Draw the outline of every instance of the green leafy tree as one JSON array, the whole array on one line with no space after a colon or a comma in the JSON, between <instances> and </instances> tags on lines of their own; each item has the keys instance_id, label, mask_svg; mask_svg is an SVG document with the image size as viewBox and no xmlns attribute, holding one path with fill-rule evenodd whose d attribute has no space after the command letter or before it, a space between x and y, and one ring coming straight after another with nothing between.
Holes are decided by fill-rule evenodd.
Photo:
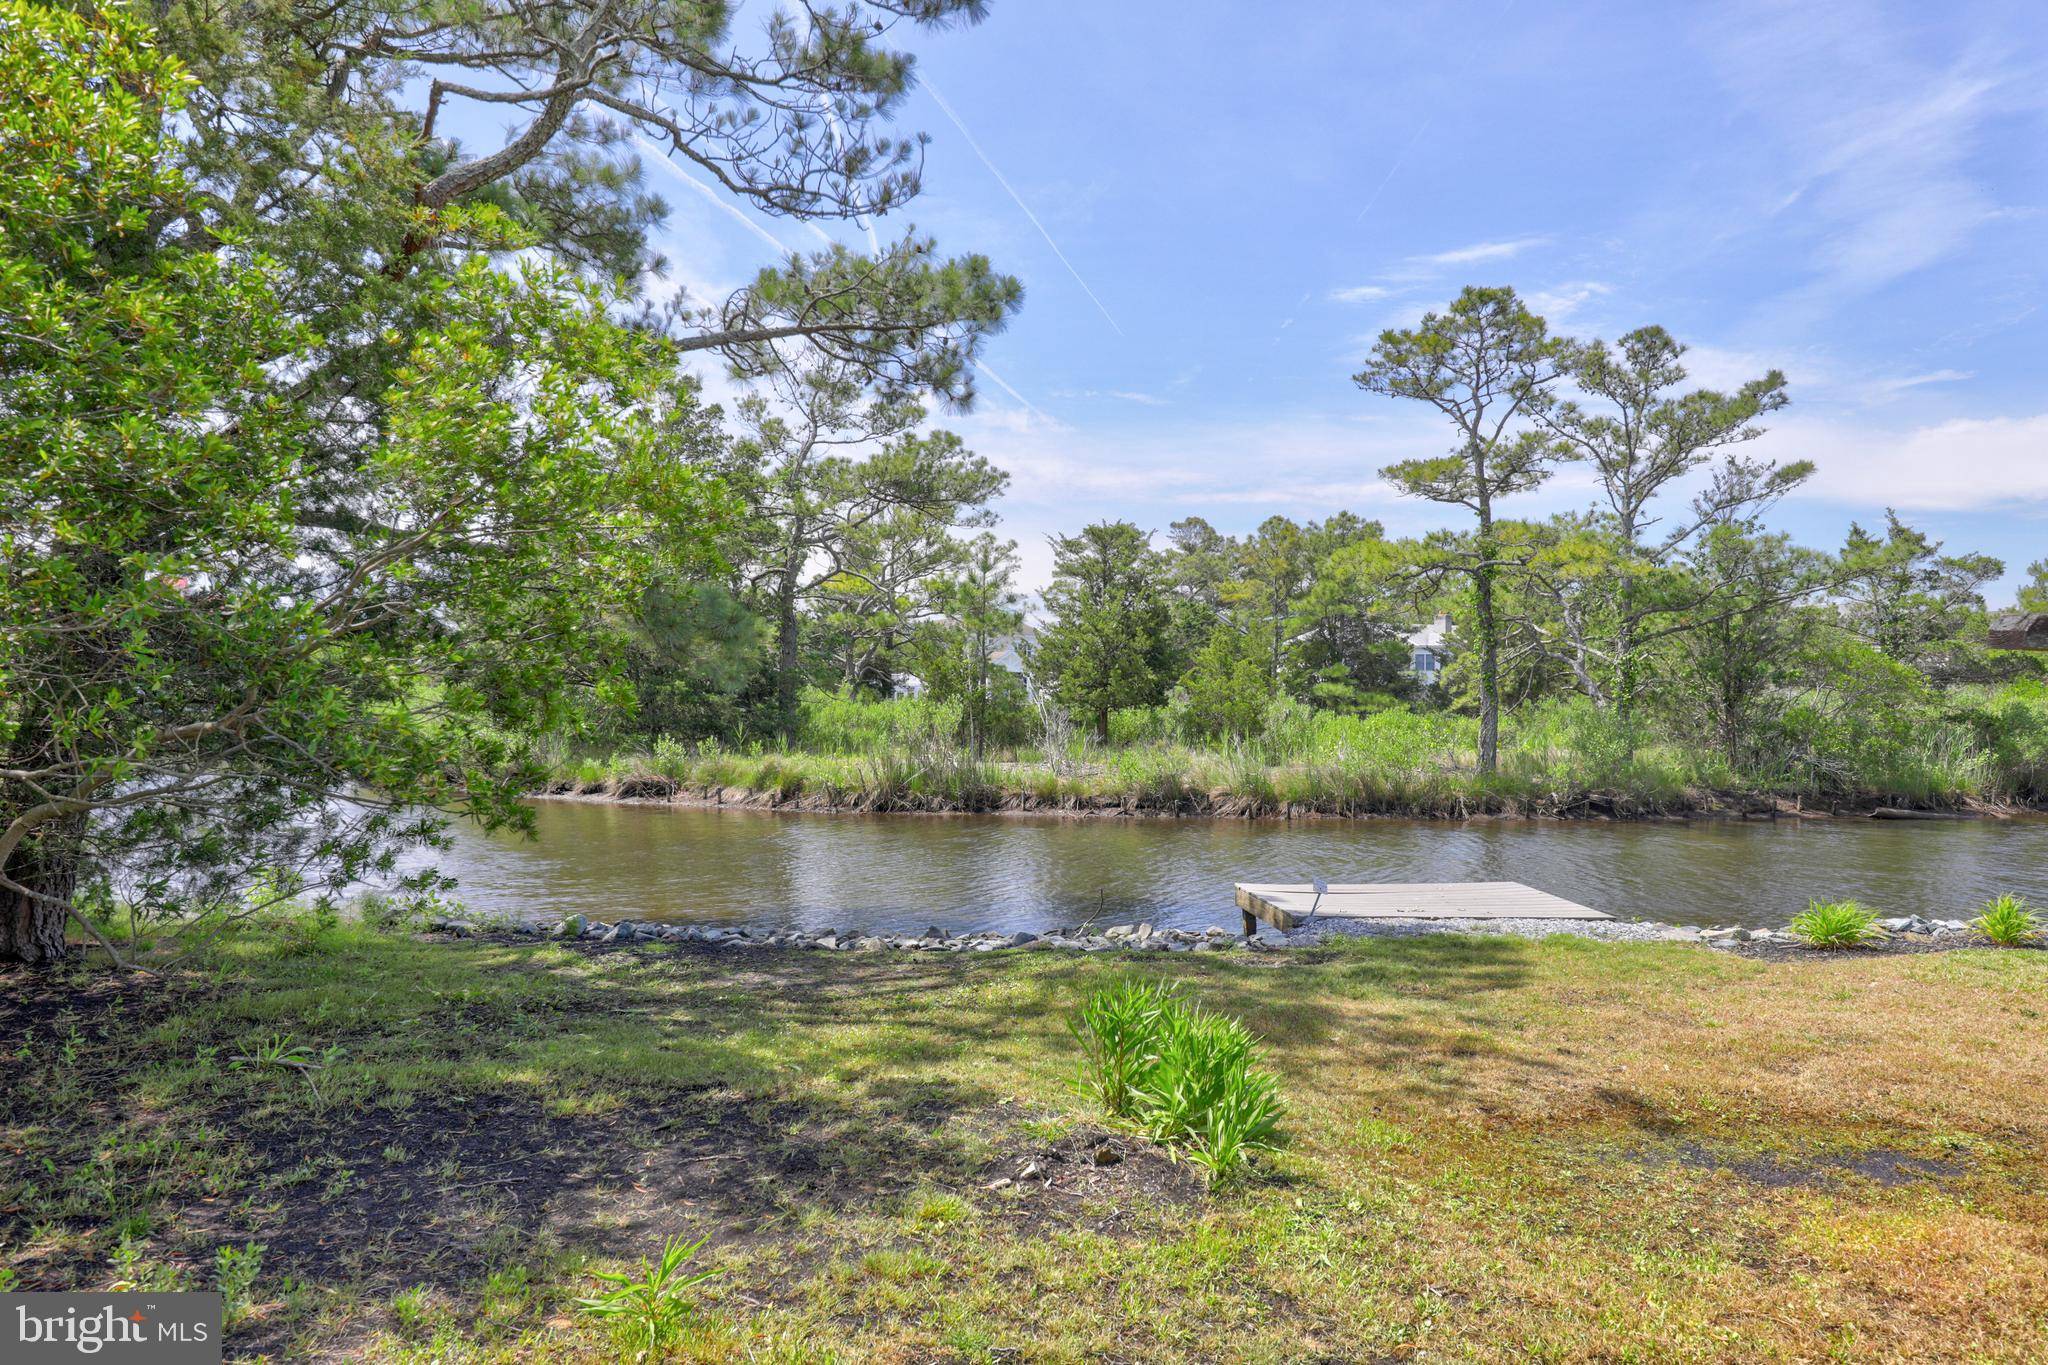
<instances>
[{"instance_id":1,"label":"green leafy tree","mask_svg":"<svg viewBox=\"0 0 2048 1365\"><path fill-rule=\"evenodd\" d=\"M841 683L849 692L864 686L886 694L892 690L899 667L898 653L924 624L943 617L954 576L969 559L969 549L956 532L987 526L994 518L986 506L1007 484L1007 475L970 451L954 433L939 431L899 438L863 461L834 458L819 473L838 532L824 547L828 571L816 587L817 639L836 662Z\"/></svg>"},{"instance_id":2,"label":"green leafy tree","mask_svg":"<svg viewBox=\"0 0 2048 1365\"><path fill-rule=\"evenodd\" d=\"M1640 642L1646 621L1669 607L1670 560L1704 529L1738 520L1753 525L1762 512L1812 473L1808 461L1783 465L1747 457L1739 449L1764 433L1757 420L1787 403L1785 376L1774 370L1728 394L1708 389L1680 390L1688 375L1681 361L1687 348L1658 326L1626 333L1613 347L1601 341L1570 349L1565 372L1578 397L1535 411L1540 424L1556 438L1562 457L1588 464L1599 482L1599 520L1560 542L1544 581L1553 587L1555 633L1537 638L1567 666L1582 690L1626 719L1646 678ZM1704 490L1674 519L1659 507L1660 496L1718 456L1722 459ZM1603 538L1611 540L1611 554L1599 546Z\"/></svg>"},{"instance_id":3,"label":"green leafy tree","mask_svg":"<svg viewBox=\"0 0 2048 1365\"><path fill-rule=\"evenodd\" d=\"M2048 558L2032 562L2028 567L2029 580L2019 589L2018 604L2023 610L2039 612L2048 610Z\"/></svg>"},{"instance_id":4,"label":"green leafy tree","mask_svg":"<svg viewBox=\"0 0 2048 1365\"><path fill-rule=\"evenodd\" d=\"M643 736L676 735L687 737L737 733L748 723L741 699L762 674L771 628L738 594L714 578L667 572L647 587L628 630L624 669L633 689L632 731Z\"/></svg>"},{"instance_id":5,"label":"green leafy tree","mask_svg":"<svg viewBox=\"0 0 2048 1365\"><path fill-rule=\"evenodd\" d=\"M1406 636L1420 609L1415 597L1415 546L1404 542L1390 542L1375 534L1340 545L1323 558L1306 589L1290 606L1288 688L1293 695L1325 709L1359 712L1378 709L1413 691Z\"/></svg>"},{"instance_id":6,"label":"green leafy tree","mask_svg":"<svg viewBox=\"0 0 2048 1365\"><path fill-rule=\"evenodd\" d=\"M779 217L870 220L906 206L921 189L924 137L893 128L914 80L915 58L897 38L979 20L981 0L853 3L771 11L756 40L737 38L734 5L534 0L313 8L280 0L233 7L169 0L159 8L164 44L188 62L198 80L182 137L200 194L158 216L164 227L203 247L222 226L259 240L282 264L284 304L326 338L308 392L376 392L362 377L395 358L376 338L405 320L447 264L476 250L479 222L508 222L540 249L606 276L642 281L667 269L646 238L672 209L647 188L643 154L667 155L722 194ZM1022 291L977 256L940 259L931 241L911 233L867 256L835 246L774 263L724 299L686 298L643 319L671 330L680 350L713 352L748 375L770 371L796 341L895 393L936 392L962 403L972 397L971 358L981 338L1016 309ZM463 129L504 130L482 147L464 144Z\"/></svg>"},{"instance_id":7,"label":"green leafy tree","mask_svg":"<svg viewBox=\"0 0 2048 1365\"><path fill-rule=\"evenodd\" d=\"M1962 655L1976 652L1963 646L1961 637L1981 625L1984 612L1983 586L2004 574L2004 563L1991 556L1979 554L1944 555L1942 544L1909 526L1888 509L1882 538L1853 523L1840 556L1842 571L1841 619L1845 627L1889 658L1919 670L1938 674L1955 670Z\"/></svg>"},{"instance_id":8,"label":"green leafy tree","mask_svg":"<svg viewBox=\"0 0 2048 1365\"><path fill-rule=\"evenodd\" d=\"M514 1L499 4L313 8L283 0L234 7L170 0L157 8L164 44L186 57L198 79L178 134L198 192L152 218L158 236L210 251L226 229L275 260L279 305L319 335L297 374L296 400L321 416L306 453L320 470L295 514L326 552L346 559L376 532L363 504L365 472L387 421L382 398L452 272L473 255L518 247L624 283L615 311L670 339L674 351L771 384L792 373L829 376L821 401L889 414L877 442L910 429L896 419L919 396L968 405L975 352L1020 306L1021 288L978 255L945 256L914 230L863 254L836 245L772 262L723 297L649 287L669 268L648 237L677 211L648 185L648 159L666 156L712 194L782 217L869 220L905 207L920 190L924 139L893 127L915 76L903 37L979 20L978 2L864 3L771 12L756 37L742 31L732 5ZM797 608L780 600L765 611L777 624L775 699L786 727L795 711ZM776 484L803 484L805 461Z\"/></svg>"},{"instance_id":9,"label":"green leafy tree","mask_svg":"<svg viewBox=\"0 0 2048 1365\"><path fill-rule=\"evenodd\" d=\"M736 445L741 485L747 490L754 532L747 578L765 597L764 609L775 631L772 671L776 723L787 743L795 737L800 721L798 700L807 672L803 655L804 613L821 602L825 587L841 574L851 538L872 520L902 506L938 512L932 498L944 499L947 491L886 478L886 465L868 471L863 460L888 442L911 434L925 415L916 403L867 398L858 375L846 367L812 357L808 363L784 363L738 405L746 434Z\"/></svg>"},{"instance_id":10,"label":"green leafy tree","mask_svg":"<svg viewBox=\"0 0 2048 1365\"><path fill-rule=\"evenodd\" d=\"M1680 729L1716 751L1737 775L1781 768L1780 723L1800 675L1802 658L1822 629L1814 611L1787 605L1826 587L1833 569L1825 556L1793 546L1784 535L1754 533L1733 522L1710 527L1682 557L1682 569L1693 581L1697 599L1710 604L1687 629L1671 636L1671 666L1678 676L1665 699Z\"/></svg>"},{"instance_id":11,"label":"green leafy tree","mask_svg":"<svg viewBox=\"0 0 2048 1365\"><path fill-rule=\"evenodd\" d=\"M1170 524L1167 537L1169 547L1164 553L1166 587L1173 623L1171 632L1177 651L1188 656L1201 647L1223 616L1226 592L1238 576L1238 541L1217 531L1205 518L1194 516Z\"/></svg>"},{"instance_id":12,"label":"green leafy tree","mask_svg":"<svg viewBox=\"0 0 2048 1365\"><path fill-rule=\"evenodd\" d=\"M1034 665L1059 702L1078 716L1089 716L1097 741L1108 741L1110 712L1121 707L1157 705L1178 669L1170 631L1172 617L1165 593L1166 566L1144 532L1129 522L1093 523L1074 536L1053 536L1053 578L1042 599L1052 619L1035 649Z\"/></svg>"},{"instance_id":13,"label":"green leafy tree","mask_svg":"<svg viewBox=\"0 0 2048 1365\"><path fill-rule=\"evenodd\" d=\"M977 761L984 756L991 733L1013 733L1026 705L1021 678L994 662L1024 623L1023 596L1014 586L1020 564L1013 541L1000 541L985 531L970 544L964 567L946 595L948 621L958 641L963 719L969 751Z\"/></svg>"},{"instance_id":14,"label":"green leafy tree","mask_svg":"<svg viewBox=\"0 0 2048 1365\"><path fill-rule=\"evenodd\" d=\"M1263 726L1266 709L1276 694L1266 643L1260 636L1226 621L1218 625L1179 682L1185 698L1186 722L1193 738L1233 737L1238 739L1257 737Z\"/></svg>"},{"instance_id":15,"label":"green leafy tree","mask_svg":"<svg viewBox=\"0 0 2048 1365\"><path fill-rule=\"evenodd\" d=\"M531 818L517 799L543 771L523 737L572 725L586 698L617 687L617 638L590 623L624 619L658 568L671 526L716 525L722 507L695 475L689 445L714 442L670 342L614 321L618 298L544 264L506 274L469 261L424 300L354 466L347 542L324 540L304 513L331 494L308 412L290 399L320 347L279 305L283 271L231 241L189 245L159 235L194 212L161 130L179 121L190 83L121 9L82 14L8 2L0 31L0 176L0 561L0 956L44 962L64 952L64 917L116 887L145 913L240 904L252 884L319 892L390 864L397 849L438 839L437 808L511 826Z\"/></svg>"},{"instance_id":16,"label":"green leafy tree","mask_svg":"<svg viewBox=\"0 0 2048 1365\"><path fill-rule=\"evenodd\" d=\"M1496 604L1496 581L1513 563L1503 558L1494 531L1497 504L1504 498L1539 486L1553 470L1555 447L1530 422L1553 403L1553 387L1571 352L1511 289L1467 287L1443 313L1431 312L1414 328L1383 331L1354 381L1366 391L1423 402L1449 419L1456 435L1451 454L1403 461L1382 469L1381 475L1412 496L1467 508L1475 518L1475 532L1461 544L1442 542L1436 551L1440 566L1469 578L1473 601L1472 641L1476 650L1480 709L1478 764L1481 774L1492 774L1497 768L1500 700L1500 655L1503 631Z\"/></svg>"},{"instance_id":17,"label":"green leafy tree","mask_svg":"<svg viewBox=\"0 0 2048 1365\"><path fill-rule=\"evenodd\" d=\"M1270 517L1235 548L1236 577L1222 588L1224 605L1243 618L1244 629L1257 629L1265 641L1269 692L1278 690L1287 667L1295 603L1312 587L1318 567L1336 549L1359 540L1379 537L1382 528L1342 511L1324 523L1299 524L1283 516Z\"/></svg>"}]
</instances>

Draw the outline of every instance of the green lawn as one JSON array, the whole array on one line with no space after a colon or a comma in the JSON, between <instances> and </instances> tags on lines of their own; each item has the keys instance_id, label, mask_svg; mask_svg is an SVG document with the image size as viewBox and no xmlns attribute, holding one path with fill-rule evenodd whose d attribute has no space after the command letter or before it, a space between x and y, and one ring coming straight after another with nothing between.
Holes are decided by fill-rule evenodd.
<instances>
[{"instance_id":1,"label":"green lawn","mask_svg":"<svg viewBox=\"0 0 2048 1365\"><path fill-rule=\"evenodd\" d=\"M591 1273L657 1254L666 1236L709 1237L696 1318L669 1354L700 1360L2041 1359L2048 1356L2047 953L1978 951L1763 964L1695 948L1455 937L1353 943L1308 955L836 954L422 942L344 928L242 935L167 981L0 976L0 1036L11 1040L0 1101L0 1257L18 1288L215 1282L219 1248L264 1247L229 1353L405 1360L615 1360L623 1347L573 1301L600 1288ZM1101 1126L1075 1091L1067 1016L1090 988L1125 973L1167 973L1260 1032L1289 1099L1291 1146L1240 1187L1209 1193L1192 1170Z\"/></svg>"}]
</instances>

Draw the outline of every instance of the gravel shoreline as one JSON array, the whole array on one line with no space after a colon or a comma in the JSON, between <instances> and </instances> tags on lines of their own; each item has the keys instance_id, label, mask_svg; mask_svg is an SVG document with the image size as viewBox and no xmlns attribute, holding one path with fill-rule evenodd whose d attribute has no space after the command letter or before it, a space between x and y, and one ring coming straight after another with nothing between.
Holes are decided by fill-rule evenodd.
<instances>
[{"instance_id":1,"label":"gravel shoreline","mask_svg":"<svg viewBox=\"0 0 2048 1365\"><path fill-rule=\"evenodd\" d=\"M1443 934L1510 936L1536 940L1561 933L1603 941L1687 943L1745 956L1775 960L1816 955L1833 957L1932 952L1994 945L1963 921L1909 916L1878 921L1887 936L1853 949L1815 949L1784 930L1674 925L1646 921L1513 919L1452 921L1439 919L1327 920L1284 932L1266 930L1248 938L1221 926L1198 931L1134 922L1098 928L1072 927L1044 932L951 934L933 927L920 934L819 931L669 924L625 919L612 924L577 914L541 923L496 924L450 916L432 921L428 931L454 938L494 936L621 945L684 943L715 947L851 952L985 952L996 951L1165 952L1184 951L1284 953L1347 937L1407 938Z\"/></svg>"}]
</instances>

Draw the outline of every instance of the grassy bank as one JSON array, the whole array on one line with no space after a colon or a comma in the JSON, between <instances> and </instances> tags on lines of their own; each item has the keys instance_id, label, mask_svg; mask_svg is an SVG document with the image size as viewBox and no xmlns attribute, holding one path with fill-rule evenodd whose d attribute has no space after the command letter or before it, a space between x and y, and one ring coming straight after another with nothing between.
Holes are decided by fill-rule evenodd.
<instances>
[{"instance_id":1,"label":"grassy bank","mask_svg":"<svg viewBox=\"0 0 2048 1365\"><path fill-rule=\"evenodd\" d=\"M1988 952L1761 964L1691 948L1454 937L1347 944L1282 960L997 954L929 958L419 941L347 927L241 934L164 981L0 979L0 1029L12 1041L0 1094L0 1258L18 1289L246 1280L229 1350L376 1360L613 1360L623 1353L605 1323L576 1309L600 1270L632 1266L673 1235L710 1238L696 1264L720 1273L688 1296L698 1311L671 1353L685 1360L2031 1359L2048 1354L2047 1033L2040 1026L2048 953ZM1259 1033L1286 1097L1289 1146L1249 1182L1218 1192L1136 1140L1108 1132L1071 1084L1079 1058L1065 1021L1091 989L1128 974L1167 974Z\"/></svg>"},{"instance_id":2,"label":"grassy bank","mask_svg":"<svg viewBox=\"0 0 2048 1365\"><path fill-rule=\"evenodd\" d=\"M1788 746L1767 769L1738 770L1716 754L1644 735L1623 735L1610 716L1578 704L1536 709L1510 718L1496 775L1477 773L1477 723L1466 716L1396 710L1359 718L1280 705L1257 740L1192 745L1173 738L1172 716L1159 708L1117 712L1110 743L1011 748L977 761L953 742L958 709L913 698L873 703L811 694L798 743L788 749L670 742L563 760L548 790L558 794L689 799L855 810L1110 810L1232 816L1298 813L1461 816L1480 812L1630 817L1714 809L1854 811L1886 806L1945 809L2039 805L2048 794L2048 694L2031 685L1983 692L1948 715L1815 735L1807 747Z\"/></svg>"}]
</instances>

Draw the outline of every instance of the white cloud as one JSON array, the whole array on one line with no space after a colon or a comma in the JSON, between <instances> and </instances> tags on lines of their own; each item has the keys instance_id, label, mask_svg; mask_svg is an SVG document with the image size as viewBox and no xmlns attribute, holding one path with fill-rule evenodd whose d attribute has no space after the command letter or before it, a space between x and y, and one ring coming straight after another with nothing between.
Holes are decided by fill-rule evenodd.
<instances>
[{"instance_id":1,"label":"white cloud","mask_svg":"<svg viewBox=\"0 0 2048 1365\"><path fill-rule=\"evenodd\" d=\"M1526 297L1525 301L1531 309L1551 322L1556 322L1571 316L1591 301L1613 292L1613 286L1599 281L1578 281L1531 292Z\"/></svg>"},{"instance_id":2,"label":"white cloud","mask_svg":"<svg viewBox=\"0 0 2048 1365\"><path fill-rule=\"evenodd\" d=\"M1537 246L1543 245L1548 239L1541 236L1508 240L1483 242L1428 255L1410 257L1412 265L1439 268L1475 264L1511 258Z\"/></svg>"},{"instance_id":3,"label":"white cloud","mask_svg":"<svg viewBox=\"0 0 2048 1365\"><path fill-rule=\"evenodd\" d=\"M1776 369L1786 372L1792 400L1795 405L1809 400L1835 382L1832 364L1810 352L1771 353L1692 344L1681 361L1687 372L1686 386L1731 391Z\"/></svg>"},{"instance_id":4,"label":"white cloud","mask_svg":"<svg viewBox=\"0 0 2048 1365\"><path fill-rule=\"evenodd\" d=\"M1760 121L1779 146L1778 170L1755 221L1778 236L1804 242L1808 279L1785 299L1790 312L1820 314L1962 251L1980 226L2004 212L1972 173L1980 126L2031 95L2036 78L1978 50L1948 61L1931 58L1917 28L1896 24L1863 7L1803 3L1732 5L1715 9L1704 43L1743 108Z\"/></svg>"},{"instance_id":5,"label":"white cloud","mask_svg":"<svg viewBox=\"0 0 2048 1365\"><path fill-rule=\"evenodd\" d=\"M1928 386L1964 382L1974 377L1973 372L1950 369L1940 369L1924 373L1871 380L1861 387L1864 402L1871 404L1885 403L1897 399L1908 391Z\"/></svg>"},{"instance_id":6,"label":"white cloud","mask_svg":"<svg viewBox=\"0 0 2048 1365\"><path fill-rule=\"evenodd\" d=\"M1866 426L1784 420L1755 449L1782 458L1814 459L1818 471L1800 496L1861 505L1955 511L2048 501L2048 413L2020 417L1959 418L1901 431Z\"/></svg>"},{"instance_id":7,"label":"white cloud","mask_svg":"<svg viewBox=\"0 0 2048 1365\"><path fill-rule=\"evenodd\" d=\"M1380 301L1404 295L1416 287L1438 279L1452 269L1510 259L1548 242L1549 238L1540 236L1479 242L1439 252L1406 257L1397 265L1378 272L1378 282L1337 288L1328 295L1334 302L1361 303Z\"/></svg>"}]
</instances>

